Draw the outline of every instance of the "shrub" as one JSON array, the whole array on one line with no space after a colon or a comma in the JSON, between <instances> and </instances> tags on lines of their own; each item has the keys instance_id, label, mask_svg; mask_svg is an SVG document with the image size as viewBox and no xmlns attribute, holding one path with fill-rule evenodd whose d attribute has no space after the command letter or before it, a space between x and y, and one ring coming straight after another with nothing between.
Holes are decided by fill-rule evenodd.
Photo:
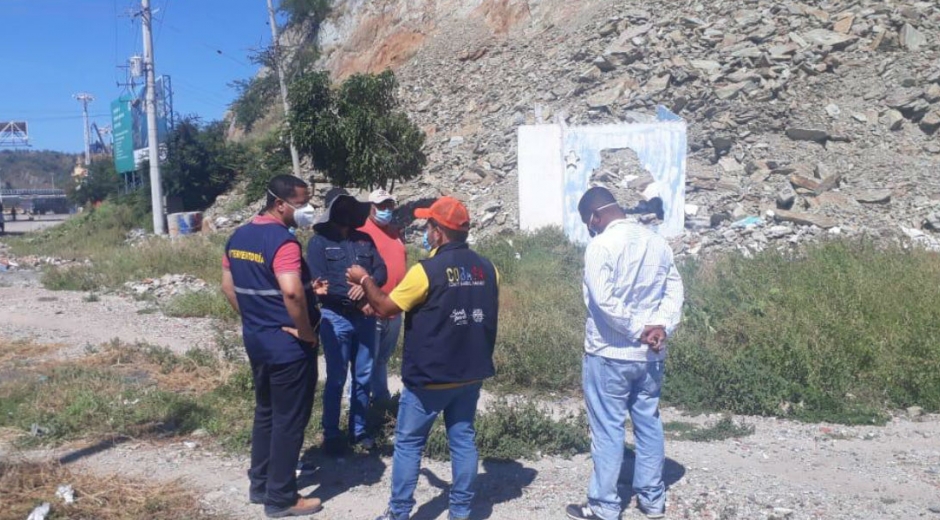
<instances>
[{"instance_id":1,"label":"shrub","mask_svg":"<svg viewBox=\"0 0 940 520\"><path fill-rule=\"evenodd\" d=\"M189 318L216 318L230 320L236 320L237 316L225 297L219 290L204 290L184 293L173 298L163 307L163 312L166 316Z\"/></svg>"},{"instance_id":2,"label":"shrub","mask_svg":"<svg viewBox=\"0 0 940 520\"><path fill-rule=\"evenodd\" d=\"M501 401L479 413L475 422L477 447L481 458L504 460L535 459L545 456L562 456L567 457L589 451L591 443L585 416L566 416L556 421L550 413L531 402L517 404ZM450 455L443 421L438 421L432 431L426 449L426 457L449 461Z\"/></svg>"},{"instance_id":3,"label":"shrub","mask_svg":"<svg viewBox=\"0 0 940 520\"><path fill-rule=\"evenodd\" d=\"M247 80L236 80L229 85L239 91L231 107L235 123L245 131L250 132L256 123L263 118L274 103L277 92L278 84L276 76L272 73L261 76L257 76Z\"/></svg>"},{"instance_id":4,"label":"shrub","mask_svg":"<svg viewBox=\"0 0 940 520\"><path fill-rule=\"evenodd\" d=\"M507 238L496 238L483 243L476 249L494 263L500 273L500 322L495 358L497 369L496 383L505 390L532 392L576 392L580 385L585 311L580 293L582 251L570 243L560 230L552 229L530 234L520 234Z\"/></svg>"},{"instance_id":5,"label":"shrub","mask_svg":"<svg viewBox=\"0 0 940 520\"><path fill-rule=\"evenodd\" d=\"M919 405L934 412L940 408L940 293L935 289L940 270L940 257L931 252L876 246L870 242L833 241L807 247L802 253L791 256L767 251L751 259L730 255L711 262L686 264L683 275L687 291L684 321L670 348L668 384L664 388L666 399L687 406L763 415L792 415L798 418L856 423L882 420L884 408Z\"/></svg>"},{"instance_id":6,"label":"shrub","mask_svg":"<svg viewBox=\"0 0 940 520\"><path fill-rule=\"evenodd\" d=\"M9 243L14 253L19 256L35 255L40 256L51 256L70 259L87 259L105 250L121 246L125 242L127 230L137 227L143 227L148 216L140 213L128 205L107 202L59 225L35 234L30 234L20 238L10 239Z\"/></svg>"}]
</instances>

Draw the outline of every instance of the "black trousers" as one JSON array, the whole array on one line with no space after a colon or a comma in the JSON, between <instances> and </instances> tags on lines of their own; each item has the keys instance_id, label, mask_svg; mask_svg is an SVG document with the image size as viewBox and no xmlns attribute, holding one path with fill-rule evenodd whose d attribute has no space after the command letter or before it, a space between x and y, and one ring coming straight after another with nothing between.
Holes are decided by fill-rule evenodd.
<instances>
[{"instance_id":1,"label":"black trousers","mask_svg":"<svg viewBox=\"0 0 940 520\"><path fill-rule=\"evenodd\" d=\"M285 507L294 505L299 497L295 472L304 440L304 431L310 420L318 375L317 360L315 354L294 362L281 364L251 362L255 391L256 403L252 436L251 467L248 472L251 483L251 494L264 496L265 505Z\"/></svg>"}]
</instances>

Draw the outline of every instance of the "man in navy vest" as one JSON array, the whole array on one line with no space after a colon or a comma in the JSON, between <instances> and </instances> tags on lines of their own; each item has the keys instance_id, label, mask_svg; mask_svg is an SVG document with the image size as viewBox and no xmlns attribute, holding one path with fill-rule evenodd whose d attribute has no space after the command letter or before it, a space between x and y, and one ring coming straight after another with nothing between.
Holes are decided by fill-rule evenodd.
<instances>
[{"instance_id":1,"label":"man in navy vest","mask_svg":"<svg viewBox=\"0 0 940 520\"><path fill-rule=\"evenodd\" d=\"M455 198L443 197L430 207L415 210L415 217L427 220L425 247L431 251L430 257L411 268L401 283L388 296L380 289L381 282L373 279L364 269L353 267L347 272L348 282L363 286L368 303L381 316L406 312L402 369L403 390L396 425L392 480L392 494L388 509L378 520L407 520L415 504L413 496L418 477L422 452L435 419L443 412L452 460L452 484L449 500L450 520L461 520L469 517L478 460L475 438L474 422L482 381L494 375L493 353L497 334L498 314L498 274L490 261L469 249L466 241L470 224L467 208Z\"/></svg>"},{"instance_id":2,"label":"man in navy vest","mask_svg":"<svg viewBox=\"0 0 940 520\"><path fill-rule=\"evenodd\" d=\"M321 510L321 500L314 498L303 498L298 493L295 470L311 413L317 378L317 357L319 312L316 308L315 285L302 258L302 248L293 233L294 228L313 224L313 209L309 206L310 195L308 185L299 178L279 174L268 183L266 207L258 216L235 231L225 248L222 289L232 307L241 315L244 341L253 374L256 402L252 439L249 500L253 503L265 505L265 514L272 518L308 515Z\"/></svg>"},{"instance_id":3,"label":"man in navy vest","mask_svg":"<svg viewBox=\"0 0 940 520\"><path fill-rule=\"evenodd\" d=\"M309 241L307 258L312 275L329 281L328 293L320 299L322 304L323 324L320 334L323 345L327 374L323 397L323 410L324 452L330 455L341 455L346 449L347 439L343 438L339 424L341 412L342 393L348 372L352 373L348 434L349 442L370 449L375 445L367 430L366 417L370 399L373 356L376 343L376 320L372 311L365 303L361 287L351 287L346 280L346 270L353 265L360 265L380 283L386 283L386 267L371 237L357 229L368 220L370 205L357 200L340 189L336 189L327 195L328 208L314 228L317 234Z\"/></svg>"}]
</instances>

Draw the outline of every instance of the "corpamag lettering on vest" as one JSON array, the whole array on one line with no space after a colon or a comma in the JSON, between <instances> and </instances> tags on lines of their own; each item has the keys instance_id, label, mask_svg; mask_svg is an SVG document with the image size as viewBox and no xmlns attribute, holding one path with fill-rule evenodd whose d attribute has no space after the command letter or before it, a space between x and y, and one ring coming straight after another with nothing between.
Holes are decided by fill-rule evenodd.
<instances>
[{"instance_id":1,"label":"corpamag lettering on vest","mask_svg":"<svg viewBox=\"0 0 940 520\"><path fill-rule=\"evenodd\" d=\"M478 381L494 376L495 370L492 358L495 345L498 325L498 289L496 272L491 263L471 250L463 243L449 243L440 247L435 256L421 262L429 281L428 298L405 315L405 335L402 365L402 379L407 388L412 388L427 385Z\"/></svg>"},{"instance_id":2,"label":"corpamag lettering on vest","mask_svg":"<svg viewBox=\"0 0 940 520\"><path fill-rule=\"evenodd\" d=\"M230 259L237 260L242 260L249 261L262 264L265 263L264 256L260 253L242 250L234 249L230 249L228 253Z\"/></svg>"},{"instance_id":3,"label":"corpamag lettering on vest","mask_svg":"<svg viewBox=\"0 0 940 520\"><path fill-rule=\"evenodd\" d=\"M481 286L486 285L486 276L484 270L477 265L472 267L448 267L444 270L447 277L449 287Z\"/></svg>"}]
</instances>

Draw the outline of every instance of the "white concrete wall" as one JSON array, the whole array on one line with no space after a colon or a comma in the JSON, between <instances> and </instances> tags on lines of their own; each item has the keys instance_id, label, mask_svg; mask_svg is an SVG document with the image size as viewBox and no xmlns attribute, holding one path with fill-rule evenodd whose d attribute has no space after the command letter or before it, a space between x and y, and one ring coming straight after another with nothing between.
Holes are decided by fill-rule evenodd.
<instances>
[{"instance_id":1,"label":"white concrete wall","mask_svg":"<svg viewBox=\"0 0 940 520\"><path fill-rule=\"evenodd\" d=\"M661 107L658 114L659 122L643 124L619 124L564 128L558 125L522 126L519 130L519 177L520 225L523 230L532 230L547 226L562 226L568 238L584 244L590 239L577 211L577 205L582 195L588 188L592 173L602 165L602 151L629 148L636 152L640 161L653 177L664 207L664 221L656 231L666 237L678 236L684 230L685 182L687 147L687 125L682 119Z\"/></svg>"},{"instance_id":2,"label":"white concrete wall","mask_svg":"<svg viewBox=\"0 0 940 520\"><path fill-rule=\"evenodd\" d=\"M526 232L549 226L563 226L564 220L563 182L564 168L562 162L562 128L557 125L520 126L518 133L518 148L520 228Z\"/></svg>"}]
</instances>

